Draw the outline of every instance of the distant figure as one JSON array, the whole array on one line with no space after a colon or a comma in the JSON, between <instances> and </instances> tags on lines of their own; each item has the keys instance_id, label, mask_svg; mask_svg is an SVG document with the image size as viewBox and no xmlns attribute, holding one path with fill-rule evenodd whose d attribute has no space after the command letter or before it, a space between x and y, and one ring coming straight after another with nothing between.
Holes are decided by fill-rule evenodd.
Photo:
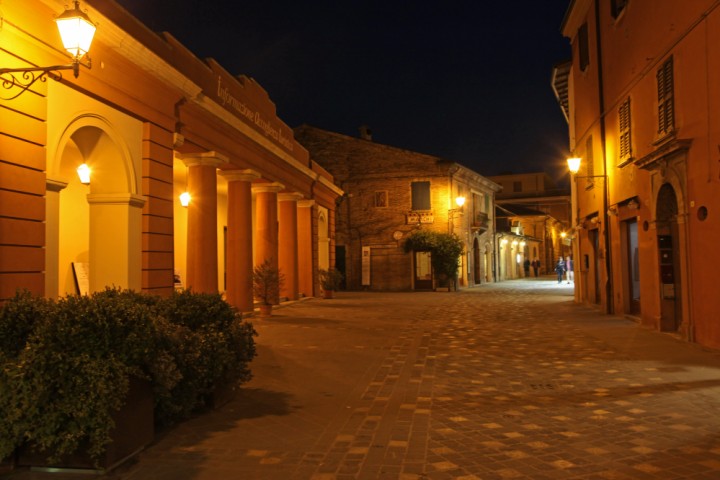
<instances>
[{"instance_id":1,"label":"distant figure","mask_svg":"<svg viewBox=\"0 0 720 480\"><path fill-rule=\"evenodd\" d=\"M538 273L540 268L540 263L539 259L535 258L532 263L532 267L534 272L534 276L537 277L538 277Z\"/></svg>"},{"instance_id":2,"label":"distant figure","mask_svg":"<svg viewBox=\"0 0 720 480\"><path fill-rule=\"evenodd\" d=\"M525 277L528 277L529 275L530 267L531 263L529 259L526 258L523 264Z\"/></svg>"},{"instance_id":3,"label":"distant figure","mask_svg":"<svg viewBox=\"0 0 720 480\"><path fill-rule=\"evenodd\" d=\"M565 262L564 261L562 257L559 257L557 263L555 267L555 272L556 270L558 280L558 284L561 284L563 279L563 275L565 274L566 270Z\"/></svg>"},{"instance_id":4,"label":"distant figure","mask_svg":"<svg viewBox=\"0 0 720 480\"><path fill-rule=\"evenodd\" d=\"M571 256L567 256L566 259L565 265L567 273L567 282L568 284L574 281L574 263Z\"/></svg>"}]
</instances>

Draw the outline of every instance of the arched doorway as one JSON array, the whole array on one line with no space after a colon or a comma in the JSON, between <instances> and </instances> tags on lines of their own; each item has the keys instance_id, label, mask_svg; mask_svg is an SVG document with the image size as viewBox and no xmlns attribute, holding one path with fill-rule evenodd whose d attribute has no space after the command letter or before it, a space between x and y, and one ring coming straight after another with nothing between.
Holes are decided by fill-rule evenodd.
<instances>
[{"instance_id":1,"label":"arched doorway","mask_svg":"<svg viewBox=\"0 0 720 480\"><path fill-rule=\"evenodd\" d=\"M661 331L678 331L682 322L681 285L679 244L678 211L678 205L676 193L670 184L664 183L658 192L656 204L656 221L659 261L661 296Z\"/></svg>"},{"instance_id":2,"label":"arched doorway","mask_svg":"<svg viewBox=\"0 0 720 480\"><path fill-rule=\"evenodd\" d=\"M481 258L479 244L477 237L473 241L473 278L474 284L480 284L482 280L481 265Z\"/></svg>"},{"instance_id":3,"label":"arched doorway","mask_svg":"<svg viewBox=\"0 0 720 480\"><path fill-rule=\"evenodd\" d=\"M46 294L50 296L99 291L109 286L140 290L142 286L142 207L145 201L138 193L136 171L130 151L108 122L98 116L84 115L75 119L59 138L55 155L48 169L48 199L47 204L48 234L46 262L47 278ZM90 185L81 184L76 173L77 167L84 162L91 168Z\"/></svg>"}]
</instances>

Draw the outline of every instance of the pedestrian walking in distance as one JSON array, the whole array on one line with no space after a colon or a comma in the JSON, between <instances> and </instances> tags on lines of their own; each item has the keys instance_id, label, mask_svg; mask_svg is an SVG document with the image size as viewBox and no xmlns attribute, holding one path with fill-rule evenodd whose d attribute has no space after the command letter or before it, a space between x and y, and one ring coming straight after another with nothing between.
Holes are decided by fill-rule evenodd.
<instances>
[{"instance_id":1,"label":"pedestrian walking in distance","mask_svg":"<svg viewBox=\"0 0 720 480\"><path fill-rule=\"evenodd\" d=\"M566 259L565 266L567 273L567 283L570 284L573 280L574 282L574 268L573 261L571 256L567 256Z\"/></svg>"},{"instance_id":2,"label":"pedestrian walking in distance","mask_svg":"<svg viewBox=\"0 0 720 480\"><path fill-rule=\"evenodd\" d=\"M537 277L538 277L538 273L540 266L540 262L538 259L534 259L532 263L532 267L534 272L534 276Z\"/></svg>"},{"instance_id":3,"label":"pedestrian walking in distance","mask_svg":"<svg viewBox=\"0 0 720 480\"><path fill-rule=\"evenodd\" d=\"M558 278L558 284L562 284L563 277L566 271L566 268L565 263L562 257L559 257L558 261L555 268Z\"/></svg>"}]
</instances>

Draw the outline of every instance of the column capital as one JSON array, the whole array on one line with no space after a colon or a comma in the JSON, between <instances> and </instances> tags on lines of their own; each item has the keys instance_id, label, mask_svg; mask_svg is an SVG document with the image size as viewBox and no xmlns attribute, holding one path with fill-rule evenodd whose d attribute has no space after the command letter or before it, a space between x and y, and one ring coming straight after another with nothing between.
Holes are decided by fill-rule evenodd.
<instances>
[{"instance_id":1,"label":"column capital","mask_svg":"<svg viewBox=\"0 0 720 480\"><path fill-rule=\"evenodd\" d=\"M146 201L146 197L140 195L129 193L107 193L103 194L87 194L87 200L89 204L104 204L129 205L135 207L143 207Z\"/></svg>"},{"instance_id":2,"label":"column capital","mask_svg":"<svg viewBox=\"0 0 720 480\"><path fill-rule=\"evenodd\" d=\"M261 174L255 170L247 169L241 170L237 169L235 170L221 170L220 173L228 182L239 181L244 181L251 182L257 179L261 178Z\"/></svg>"},{"instance_id":3,"label":"column capital","mask_svg":"<svg viewBox=\"0 0 720 480\"><path fill-rule=\"evenodd\" d=\"M302 199L303 195L297 192L284 192L278 194L278 201L282 202L285 201L294 201L296 202Z\"/></svg>"},{"instance_id":4,"label":"column capital","mask_svg":"<svg viewBox=\"0 0 720 480\"><path fill-rule=\"evenodd\" d=\"M220 153L213 151L209 151L207 152L181 154L181 153L176 155L180 160L184 162L187 167L198 166L207 166L218 167L223 164L229 163L228 158Z\"/></svg>"},{"instance_id":5,"label":"column capital","mask_svg":"<svg viewBox=\"0 0 720 480\"><path fill-rule=\"evenodd\" d=\"M303 208L309 208L315 205L316 201L313 199L304 199L298 201L298 207Z\"/></svg>"},{"instance_id":6,"label":"column capital","mask_svg":"<svg viewBox=\"0 0 720 480\"><path fill-rule=\"evenodd\" d=\"M253 184L252 189L252 193L278 193L285 188L283 184L276 182L266 183Z\"/></svg>"},{"instance_id":7,"label":"column capital","mask_svg":"<svg viewBox=\"0 0 720 480\"><path fill-rule=\"evenodd\" d=\"M67 187L68 183L63 181L57 180L47 177L46 180L46 191L58 192L62 190Z\"/></svg>"}]
</instances>

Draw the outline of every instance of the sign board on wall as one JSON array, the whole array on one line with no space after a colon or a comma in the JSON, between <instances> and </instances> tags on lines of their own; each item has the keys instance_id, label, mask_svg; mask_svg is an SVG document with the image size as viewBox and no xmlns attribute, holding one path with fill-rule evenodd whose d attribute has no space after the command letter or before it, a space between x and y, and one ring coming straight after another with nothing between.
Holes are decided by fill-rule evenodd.
<instances>
[{"instance_id":1,"label":"sign board on wall","mask_svg":"<svg viewBox=\"0 0 720 480\"><path fill-rule=\"evenodd\" d=\"M371 251L371 247L367 246L362 246L362 265L361 263L362 270L362 286L370 286L370 272L371 274L370 265Z\"/></svg>"},{"instance_id":2,"label":"sign board on wall","mask_svg":"<svg viewBox=\"0 0 720 480\"><path fill-rule=\"evenodd\" d=\"M89 293L89 264L80 262L72 262L72 267L74 276L76 291L79 295L85 295Z\"/></svg>"}]
</instances>

